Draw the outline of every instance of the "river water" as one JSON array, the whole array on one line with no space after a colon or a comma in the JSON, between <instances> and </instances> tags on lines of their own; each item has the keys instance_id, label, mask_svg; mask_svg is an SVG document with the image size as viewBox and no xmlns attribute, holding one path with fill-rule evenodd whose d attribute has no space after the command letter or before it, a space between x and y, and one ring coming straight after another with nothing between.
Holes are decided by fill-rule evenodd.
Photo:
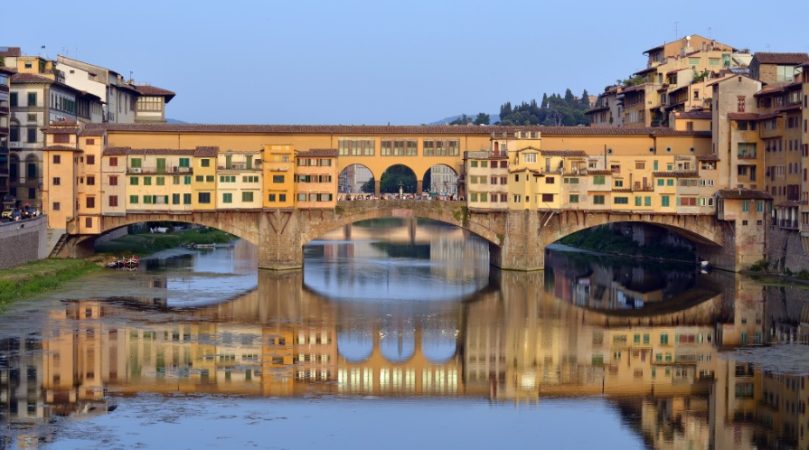
<instances>
[{"instance_id":1,"label":"river water","mask_svg":"<svg viewBox=\"0 0 809 450\"><path fill-rule=\"evenodd\" d=\"M135 272L109 271L87 276L41 298L16 305L0 318L0 448L466 448L681 448L688 449L807 448L809 444L809 358L808 354L809 294L795 287L767 287L732 273L697 273L693 267L617 259L558 248L548 252L545 271L533 273L502 272L489 267L487 243L456 228L431 222L386 220L359 223L334 231L305 248L305 270L279 273L256 270L256 250L247 243L205 251L169 250L156 255Z\"/></svg>"}]
</instances>

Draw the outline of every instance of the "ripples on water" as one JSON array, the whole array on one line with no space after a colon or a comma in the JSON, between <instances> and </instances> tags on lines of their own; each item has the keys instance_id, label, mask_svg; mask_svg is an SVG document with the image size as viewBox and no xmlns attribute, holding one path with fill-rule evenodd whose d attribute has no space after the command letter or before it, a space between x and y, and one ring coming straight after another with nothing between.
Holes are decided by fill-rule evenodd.
<instances>
[{"instance_id":1,"label":"ripples on water","mask_svg":"<svg viewBox=\"0 0 809 450\"><path fill-rule=\"evenodd\" d=\"M0 321L0 447L47 445L58 448L133 447L411 448L415 447L502 448L807 448L807 354L805 345L777 345L784 342L806 342L806 294L794 288L767 288L731 273L698 274L691 267L645 264L559 250L547 254L545 272L520 273L489 270L487 243L458 229L430 222L385 221L359 224L332 232L307 246L304 271L257 272L255 248L241 242L226 250L161 252L138 272L108 272L82 279L39 301L19 304Z\"/></svg>"}]
</instances>

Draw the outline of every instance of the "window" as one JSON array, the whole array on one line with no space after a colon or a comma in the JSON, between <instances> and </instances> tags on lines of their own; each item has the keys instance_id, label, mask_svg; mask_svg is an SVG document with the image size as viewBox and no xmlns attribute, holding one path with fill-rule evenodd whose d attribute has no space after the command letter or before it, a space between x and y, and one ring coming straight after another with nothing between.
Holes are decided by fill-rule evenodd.
<instances>
[{"instance_id":1,"label":"window","mask_svg":"<svg viewBox=\"0 0 809 450\"><path fill-rule=\"evenodd\" d=\"M284 175L273 175L272 178L272 182L275 184L280 184L284 183Z\"/></svg>"},{"instance_id":2,"label":"window","mask_svg":"<svg viewBox=\"0 0 809 450\"><path fill-rule=\"evenodd\" d=\"M743 159L756 159L756 143L738 143L738 158Z\"/></svg>"},{"instance_id":3,"label":"window","mask_svg":"<svg viewBox=\"0 0 809 450\"><path fill-rule=\"evenodd\" d=\"M596 185L604 185L605 183L605 176L603 175L595 175L593 179L593 184Z\"/></svg>"},{"instance_id":4,"label":"window","mask_svg":"<svg viewBox=\"0 0 809 450\"><path fill-rule=\"evenodd\" d=\"M746 97L744 96L737 96L737 112L741 113L745 112Z\"/></svg>"},{"instance_id":5,"label":"window","mask_svg":"<svg viewBox=\"0 0 809 450\"><path fill-rule=\"evenodd\" d=\"M65 144L69 143L69 135L65 134L58 134L53 136L53 140L55 144ZM34 120L36 120L35 114L34 116ZM30 116L29 119L30 121Z\"/></svg>"},{"instance_id":6,"label":"window","mask_svg":"<svg viewBox=\"0 0 809 450\"><path fill-rule=\"evenodd\" d=\"M93 226L92 223L92 218L88 217L86 218L85 219L85 226L89 228Z\"/></svg>"},{"instance_id":7,"label":"window","mask_svg":"<svg viewBox=\"0 0 809 450\"><path fill-rule=\"evenodd\" d=\"M142 162L141 158L132 158L130 161L130 167L133 168L141 168Z\"/></svg>"},{"instance_id":8,"label":"window","mask_svg":"<svg viewBox=\"0 0 809 450\"><path fill-rule=\"evenodd\" d=\"M232 193L223 193L223 203L228 203L226 204L232 203Z\"/></svg>"},{"instance_id":9,"label":"window","mask_svg":"<svg viewBox=\"0 0 809 450\"><path fill-rule=\"evenodd\" d=\"M161 176L157 176L156 179L156 185L161 186L165 185L165 177Z\"/></svg>"},{"instance_id":10,"label":"window","mask_svg":"<svg viewBox=\"0 0 809 450\"><path fill-rule=\"evenodd\" d=\"M663 345L668 345L668 334L666 333L661 333L660 338L660 344Z\"/></svg>"},{"instance_id":11,"label":"window","mask_svg":"<svg viewBox=\"0 0 809 450\"><path fill-rule=\"evenodd\" d=\"M95 177L93 176L88 176L86 180L88 185L92 186L95 185Z\"/></svg>"},{"instance_id":12,"label":"window","mask_svg":"<svg viewBox=\"0 0 809 450\"><path fill-rule=\"evenodd\" d=\"M135 186L139 185L139 181L138 177L134 176L130 177L130 185Z\"/></svg>"},{"instance_id":13,"label":"window","mask_svg":"<svg viewBox=\"0 0 809 450\"><path fill-rule=\"evenodd\" d=\"M57 186L59 186L61 184L60 179L60 177L53 177L52 184L52 185Z\"/></svg>"},{"instance_id":14,"label":"window","mask_svg":"<svg viewBox=\"0 0 809 450\"><path fill-rule=\"evenodd\" d=\"M471 167L475 168L478 167L478 162L477 160L474 160L470 161L470 163Z\"/></svg>"},{"instance_id":15,"label":"window","mask_svg":"<svg viewBox=\"0 0 809 450\"><path fill-rule=\"evenodd\" d=\"M183 177L183 184L188 185L190 185L192 181L192 177L189 175L187 175Z\"/></svg>"},{"instance_id":16,"label":"window","mask_svg":"<svg viewBox=\"0 0 809 450\"><path fill-rule=\"evenodd\" d=\"M142 183L146 186L147 186L151 185L152 177L150 176L145 176L143 179L144 183Z\"/></svg>"},{"instance_id":17,"label":"window","mask_svg":"<svg viewBox=\"0 0 809 450\"><path fill-rule=\"evenodd\" d=\"M554 194L542 194L541 199L542 202L545 203L553 202L554 200Z\"/></svg>"},{"instance_id":18,"label":"window","mask_svg":"<svg viewBox=\"0 0 809 450\"><path fill-rule=\"evenodd\" d=\"M373 156L375 152L375 140L371 139L338 139L338 152L340 156Z\"/></svg>"},{"instance_id":19,"label":"window","mask_svg":"<svg viewBox=\"0 0 809 450\"><path fill-rule=\"evenodd\" d=\"M28 92L27 95L27 106L37 106L37 93L35 92Z\"/></svg>"},{"instance_id":20,"label":"window","mask_svg":"<svg viewBox=\"0 0 809 450\"><path fill-rule=\"evenodd\" d=\"M446 140L439 140L425 139L423 143L423 156L458 156L460 152L460 140L456 139Z\"/></svg>"},{"instance_id":21,"label":"window","mask_svg":"<svg viewBox=\"0 0 809 450\"><path fill-rule=\"evenodd\" d=\"M210 159L206 158L204 158L200 160L200 166L203 167L210 167Z\"/></svg>"},{"instance_id":22,"label":"window","mask_svg":"<svg viewBox=\"0 0 809 450\"><path fill-rule=\"evenodd\" d=\"M252 192L242 192L242 202L253 202L254 197L254 193Z\"/></svg>"},{"instance_id":23,"label":"window","mask_svg":"<svg viewBox=\"0 0 809 450\"><path fill-rule=\"evenodd\" d=\"M208 192L201 192L199 193L198 194L198 203L203 204L210 204L211 199L210 198L210 193Z\"/></svg>"},{"instance_id":24,"label":"window","mask_svg":"<svg viewBox=\"0 0 809 450\"><path fill-rule=\"evenodd\" d=\"M118 165L118 158L116 157L110 157L109 160L109 166L113 167L117 167Z\"/></svg>"},{"instance_id":25,"label":"window","mask_svg":"<svg viewBox=\"0 0 809 450\"><path fill-rule=\"evenodd\" d=\"M763 213L764 211L764 205L765 205L764 201L760 200L756 202L756 211L760 213Z\"/></svg>"},{"instance_id":26,"label":"window","mask_svg":"<svg viewBox=\"0 0 809 450\"><path fill-rule=\"evenodd\" d=\"M60 209L60 202L53 202L53 207L51 208L55 211L59 211Z\"/></svg>"},{"instance_id":27,"label":"window","mask_svg":"<svg viewBox=\"0 0 809 450\"><path fill-rule=\"evenodd\" d=\"M593 199L593 203L596 205L604 205L605 203L605 196L603 195L594 195Z\"/></svg>"},{"instance_id":28,"label":"window","mask_svg":"<svg viewBox=\"0 0 809 450\"><path fill-rule=\"evenodd\" d=\"M130 204L138 204L138 196L136 195L131 195L130 194L129 199Z\"/></svg>"},{"instance_id":29,"label":"window","mask_svg":"<svg viewBox=\"0 0 809 450\"><path fill-rule=\"evenodd\" d=\"M86 159L86 163L89 165L94 165L95 163L95 156L93 155L87 155Z\"/></svg>"},{"instance_id":30,"label":"window","mask_svg":"<svg viewBox=\"0 0 809 450\"><path fill-rule=\"evenodd\" d=\"M94 145L95 143L95 139L93 138L89 138L85 140L86 145Z\"/></svg>"},{"instance_id":31,"label":"window","mask_svg":"<svg viewBox=\"0 0 809 450\"><path fill-rule=\"evenodd\" d=\"M647 207L651 206L651 196L645 196L644 199L644 206L648 206Z\"/></svg>"},{"instance_id":32,"label":"window","mask_svg":"<svg viewBox=\"0 0 809 450\"><path fill-rule=\"evenodd\" d=\"M417 156L417 141L413 140L383 140L381 143L381 156Z\"/></svg>"},{"instance_id":33,"label":"window","mask_svg":"<svg viewBox=\"0 0 809 450\"><path fill-rule=\"evenodd\" d=\"M190 163L189 158L179 158L179 167L187 168L190 167Z\"/></svg>"},{"instance_id":34,"label":"window","mask_svg":"<svg viewBox=\"0 0 809 450\"><path fill-rule=\"evenodd\" d=\"M279 194L279 202L286 202L286 194Z\"/></svg>"},{"instance_id":35,"label":"window","mask_svg":"<svg viewBox=\"0 0 809 450\"><path fill-rule=\"evenodd\" d=\"M555 177L546 177L545 180L546 184L554 184L555 182Z\"/></svg>"},{"instance_id":36,"label":"window","mask_svg":"<svg viewBox=\"0 0 809 450\"><path fill-rule=\"evenodd\" d=\"M634 198L635 202L635 206L640 207L642 204L642 197L640 196L635 196Z\"/></svg>"},{"instance_id":37,"label":"window","mask_svg":"<svg viewBox=\"0 0 809 450\"><path fill-rule=\"evenodd\" d=\"M118 176L109 176L109 185L113 186L117 186L118 184Z\"/></svg>"},{"instance_id":38,"label":"window","mask_svg":"<svg viewBox=\"0 0 809 450\"><path fill-rule=\"evenodd\" d=\"M18 93L14 92L13 92L11 93L10 94L10 106L13 107L18 107Z\"/></svg>"},{"instance_id":39,"label":"window","mask_svg":"<svg viewBox=\"0 0 809 450\"><path fill-rule=\"evenodd\" d=\"M662 195L661 198L661 206L664 207L669 207L670 205L670 196L668 195Z\"/></svg>"},{"instance_id":40,"label":"window","mask_svg":"<svg viewBox=\"0 0 809 450\"><path fill-rule=\"evenodd\" d=\"M27 130L27 138L26 142L31 143L36 143L37 141L37 129L34 127L28 127Z\"/></svg>"},{"instance_id":41,"label":"window","mask_svg":"<svg viewBox=\"0 0 809 450\"><path fill-rule=\"evenodd\" d=\"M523 158L525 163L536 163L536 153L526 153Z\"/></svg>"},{"instance_id":42,"label":"window","mask_svg":"<svg viewBox=\"0 0 809 450\"><path fill-rule=\"evenodd\" d=\"M208 182L214 182L215 178L214 175L206 175L205 177L205 181Z\"/></svg>"},{"instance_id":43,"label":"window","mask_svg":"<svg viewBox=\"0 0 809 450\"><path fill-rule=\"evenodd\" d=\"M572 203L578 203L579 201L579 195L577 194L571 194L569 197L569 202Z\"/></svg>"},{"instance_id":44,"label":"window","mask_svg":"<svg viewBox=\"0 0 809 450\"><path fill-rule=\"evenodd\" d=\"M191 204L191 199L192 197L190 193L186 193L184 194L183 195L183 204L187 204L185 205Z\"/></svg>"},{"instance_id":45,"label":"window","mask_svg":"<svg viewBox=\"0 0 809 450\"><path fill-rule=\"evenodd\" d=\"M173 194L172 195L172 204L176 205L180 204L180 198L181 200L180 194L176 193L175 193Z\"/></svg>"},{"instance_id":46,"label":"window","mask_svg":"<svg viewBox=\"0 0 809 450\"><path fill-rule=\"evenodd\" d=\"M272 193L268 194L268 201L271 202L275 202L276 200L276 194Z\"/></svg>"},{"instance_id":47,"label":"window","mask_svg":"<svg viewBox=\"0 0 809 450\"><path fill-rule=\"evenodd\" d=\"M624 205L629 203L628 201L628 197L614 197L614 204L619 204Z\"/></svg>"},{"instance_id":48,"label":"window","mask_svg":"<svg viewBox=\"0 0 809 450\"><path fill-rule=\"evenodd\" d=\"M750 206L750 201L746 199L742 201L742 211L746 213L749 212Z\"/></svg>"},{"instance_id":49,"label":"window","mask_svg":"<svg viewBox=\"0 0 809 450\"><path fill-rule=\"evenodd\" d=\"M112 195L108 197L108 206L113 207L117 207L118 205L118 196L116 195Z\"/></svg>"},{"instance_id":50,"label":"window","mask_svg":"<svg viewBox=\"0 0 809 450\"><path fill-rule=\"evenodd\" d=\"M670 178L666 180L667 187L668 186L674 186L674 179L672 178Z\"/></svg>"}]
</instances>

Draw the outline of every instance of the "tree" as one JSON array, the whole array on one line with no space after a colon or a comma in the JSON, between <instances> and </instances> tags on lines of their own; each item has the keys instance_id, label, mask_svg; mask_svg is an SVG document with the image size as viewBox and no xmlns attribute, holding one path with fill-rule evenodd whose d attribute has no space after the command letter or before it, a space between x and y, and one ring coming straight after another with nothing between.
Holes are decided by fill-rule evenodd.
<instances>
[{"instance_id":1,"label":"tree","mask_svg":"<svg viewBox=\"0 0 809 450\"><path fill-rule=\"evenodd\" d=\"M367 182L363 184L361 188L361 192L366 193L374 193L375 191L375 180L372 176Z\"/></svg>"},{"instance_id":2,"label":"tree","mask_svg":"<svg viewBox=\"0 0 809 450\"><path fill-rule=\"evenodd\" d=\"M590 107L589 92L585 89L584 89L581 96L581 103L583 107L589 109Z\"/></svg>"},{"instance_id":3,"label":"tree","mask_svg":"<svg viewBox=\"0 0 809 450\"><path fill-rule=\"evenodd\" d=\"M472 121L471 117L467 116L466 114L462 114L462 115L449 123L449 125L466 125L472 122Z\"/></svg>"},{"instance_id":4,"label":"tree","mask_svg":"<svg viewBox=\"0 0 809 450\"><path fill-rule=\"evenodd\" d=\"M382 175L380 183L380 193L399 193L400 186L404 192L413 193L416 191L416 177L412 170L405 166L400 164L397 164L387 169Z\"/></svg>"},{"instance_id":5,"label":"tree","mask_svg":"<svg viewBox=\"0 0 809 450\"><path fill-rule=\"evenodd\" d=\"M548 107L548 98L547 93L543 93L542 99L541 102L541 108L544 109Z\"/></svg>"},{"instance_id":6,"label":"tree","mask_svg":"<svg viewBox=\"0 0 809 450\"><path fill-rule=\"evenodd\" d=\"M490 124L490 118L489 114L486 114L482 112L479 112L474 121L475 126L476 125L486 125Z\"/></svg>"},{"instance_id":7,"label":"tree","mask_svg":"<svg viewBox=\"0 0 809 450\"><path fill-rule=\"evenodd\" d=\"M575 101L575 97L572 93L572 92L569 88L565 90L564 101L569 104L571 104Z\"/></svg>"}]
</instances>

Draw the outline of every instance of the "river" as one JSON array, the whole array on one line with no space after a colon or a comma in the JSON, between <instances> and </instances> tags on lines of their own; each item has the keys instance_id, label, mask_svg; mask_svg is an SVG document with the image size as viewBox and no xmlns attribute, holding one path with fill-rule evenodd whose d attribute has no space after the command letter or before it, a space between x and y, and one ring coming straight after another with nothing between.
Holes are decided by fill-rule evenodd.
<instances>
[{"instance_id":1,"label":"river","mask_svg":"<svg viewBox=\"0 0 809 450\"><path fill-rule=\"evenodd\" d=\"M59 290L13 306L0 320L0 447L93 448L600 448L684 448L697 449L808 448L809 354L809 295L795 286L768 287L748 278L724 272L700 273L691 266L643 262L582 253L561 247L548 251L545 272L502 272L488 266L488 244L460 229L432 222L394 219L357 223L324 236L305 247L305 268L297 272L258 271L256 249L244 242L211 250L171 250L158 253L135 271L105 271L68 283Z\"/></svg>"}]
</instances>

